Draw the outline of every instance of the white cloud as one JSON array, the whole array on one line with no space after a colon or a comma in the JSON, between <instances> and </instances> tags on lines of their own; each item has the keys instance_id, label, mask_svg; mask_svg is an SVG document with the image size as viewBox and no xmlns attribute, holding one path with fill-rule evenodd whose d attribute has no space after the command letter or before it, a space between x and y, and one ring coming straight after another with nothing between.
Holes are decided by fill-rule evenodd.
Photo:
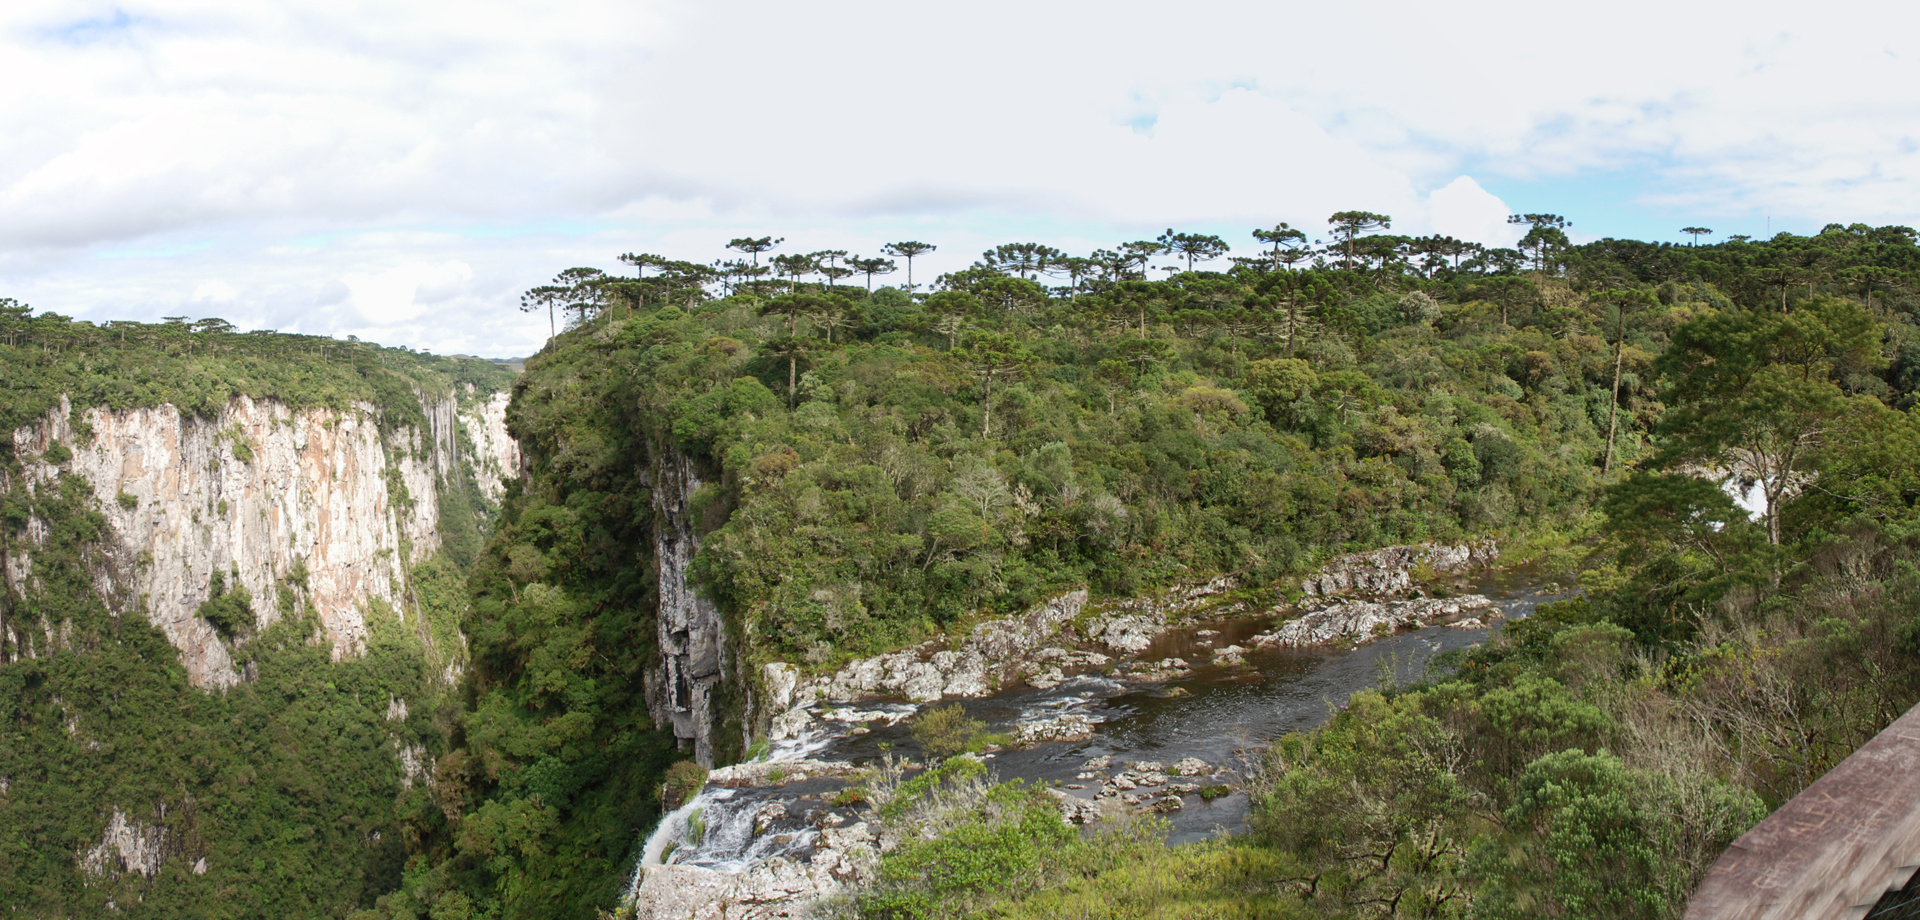
<instances>
[{"instance_id":1,"label":"white cloud","mask_svg":"<svg viewBox=\"0 0 1920 920\"><path fill-rule=\"evenodd\" d=\"M1507 221L1512 210L1497 197L1486 191L1471 177L1463 175L1428 195L1432 229L1438 233L1490 246L1512 246L1519 235Z\"/></svg>"},{"instance_id":2,"label":"white cloud","mask_svg":"<svg viewBox=\"0 0 1920 920\"><path fill-rule=\"evenodd\" d=\"M211 280L198 285L195 289L189 300L197 303L226 303L234 301L240 294L233 286L218 280Z\"/></svg>"},{"instance_id":3,"label":"white cloud","mask_svg":"<svg viewBox=\"0 0 1920 920\"><path fill-rule=\"evenodd\" d=\"M1726 10L1631 0L1605 12L1513 2L1344 4L1247 2L1052 4L983 0L961 7L852 0L812 4L617 0L230 3L211 0L27 0L0 10L0 293L84 317L157 316L202 298L208 277L229 287L221 308L279 328L346 333L436 349L522 353L540 344L546 323L515 310L516 293L570 264L602 264L629 249L711 260L730 235L775 233L795 247L872 250L889 238L915 237L942 244L914 273L922 281L1014 236L1083 249L1180 225L1249 245L1246 230L1284 220L1315 231L1334 209L1391 212L1397 229L1507 242L1496 178L1542 182L1624 172L1646 207L1904 223L1920 205L1920 143L1913 138L1920 61L1898 40L1920 22L1920 8L1840 2L1813 16L1779 1Z\"/></svg>"},{"instance_id":4,"label":"white cloud","mask_svg":"<svg viewBox=\"0 0 1920 920\"><path fill-rule=\"evenodd\" d=\"M347 300L366 322L384 324L415 319L430 305L454 300L474 277L470 266L461 261L450 260L437 264L409 262L375 274L349 273L339 279L349 292Z\"/></svg>"}]
</instances>

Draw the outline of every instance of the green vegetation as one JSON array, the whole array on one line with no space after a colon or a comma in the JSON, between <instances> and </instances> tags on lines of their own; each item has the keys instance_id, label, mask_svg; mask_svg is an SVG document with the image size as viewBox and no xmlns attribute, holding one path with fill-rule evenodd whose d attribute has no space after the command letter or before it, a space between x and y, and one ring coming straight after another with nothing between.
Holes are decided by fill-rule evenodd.
<instances>
[{"instance_id":1,"label":"green vegetation","mask_svg":"<svg viewBox=\"0 0 1920 920\"><path fill-rule=\"evenodd\" d=\"M664 807L670 809L677 808L696 795L705 784L709 771L699 764L691 761L678 761L667 769L661 789L661 799Z\"/></svg>"},{"instance_id":2,"label":"green vegetation","mask_svg":"<svg viewBox=\"0 0 1920 920\"><path fill-rule=\"evenodd\" d=\"M1150 822L1076 834L1043 789L990 783L966 750L982 740L960 710L929 710L915 732L938 767L907 779L892 766L859 793L896 835L874 886L841 907L860 916L1672 916L1718 849L1920 698L1920 416L1920 248L1906 228L1830 227L1817 236L1679 247L1610 240L1573 247L1557 215L1517 215L1526 237L1511 251L1392 234L1389 215L1336 213L1325 250L1286 224L1254 233L1261 249L1212 272L1228 241L1184 231L1074 257L1035 243L998 246L927 293L870 286L892 264L842 252L778 255L773 236L732 241L750 260L709 267L630 253L641 279L570 268L525 301L567 325L516 384L509 422L532 471L488 532L471 490L442 489L446 553L415 574L422 633L377 615L374 647L413 650L328 666L286 624L234 643L259 676L223 697L188 692L159 634L98 610L78 562L101 525L71 486L7 492L6 539L19 540L30 514L55 523L70 579L59 598L34 594L33 623L74 620L95 645L8 665L8 778L86 761L64 718L127 706L58 668L135 667L145 676L95 685L162 688L121 744L162 760L165 783L83 800L169 805L164 821L212 821L229 796L264 795L261 763L308 765L318 742L357 746L338 771L272 777L273 790L319 790L339 812L262 812L289 840L229 833L207 871L258 895L218 902L234 912L401 917L592 917L622 892L646 828L698 784L670 736L648 720L644 674L656 655L655 483L685 463L701 481L683 510L700 544L693 575L727 620L734 675L773 659L817 669L936 636L1075 586L1112 598L1229 572L1264 591L1341 550L1492 534L1577 565L1586 590L1411 684L1356 695L1323 729L1278 740L1239 787L1254 803L1248 838L1168 849ZM70 391L76 404L172 402L206 415L237 391L313 406L368 400L390 425L409 423L415 386L436 391L492 369L351 343L235 334L208 324L100 328L25 314L0 315L8 420L32 419ZM24 806L9 792L4 896L80 914L106 895L70 867L108 817L72 803ZM438 696L421 663L461 644L469 658L460 693ZM730 686L717 759L742 757L744 688ZM255 759L228 758L219 738L267 746L281 716L311 721ZM137 910L188 913L213 883L178 877L179 900L150 896ZM419 745L435 782L402 783L393 743ZM1727 479L1767 499L1754 519L1720 488ZM387 696L421 702L403 726L382 721ZM256 715L165 716L168 707L245 707ZM85 782L147 783L128 761ZM1149 281L1147 265L1165 252L1184 269ZM279 866L310 873L281 896ZM900 242L887 254L910 260L930 247ZM275 602L299 610L292 578Z\"/></svg>"},{"instance_id":3,"label":"green vegetation","mask_svg":"<svg viewBox=\"0 0 1920 920\"><path fill-rule=\"evenodd\" d=\"M471 603L463 566L486 540L490 515L466 468L440 490L446 551L415 568L407 624L378 602L369 606L366 654L337 663L306 603L309 572L298 561L267 597L251 597L233 572L214 570L208 600L195 612L212 626L247 679L224 691L191 687L176 649L142 615L144 599L117 615L94 592L109 527L88 483L69 473L31 482L9 439L0 450L0 552L32 558L31 576L0 593L0 903L22 916L239 917L343 917L401 886L412 843L409 828L448 820L431 788L436 759L447 750L461 701L440 676L464 655L458 627ZM283 399L299 407L370 403L384 428L425 424L416 392L489 395L512 379L500 366L316 338L234 333L219 323L95 326L50 315L35 316L6 300L0 304L0 415L9 429L42 416L67 393L76 407L174 405L210 419L235 395ZM159 857L156 875L130 871L101 837L115 815ZM221 439L236 461L250 462L254 447L236 431ZM73 450L58 443L38 459L64 464ZM122 492L110 504L136 511L139 498ZM269 629L256 626L269 605L279 618ZM76 445L92 436L75 412Z\"/></svg>"},{"instance_id":4,"label":"green vegetation","mask_svg":"<svg viewBox=\"0 0 1920 920\"><path fill-rule=\"evenodd\" d=\"M1890 287L1916 264L1911 231L1836 227L1811 240L1784 237L1764 247L1741 241L1688 253L1611 241L1559 252L1560 280L1611 310L1617 328L1661 331L1618 350L1647 401L1623 412L1645 445L1620 444L1612 475L1604 452L1583 567L1586 596L1545 607L1479 649L1447 657L1423 682L1357 694L1320 730L1280 738L1241 787L1252 797L1254 831L1248 840L1169 848L1150 840L1086 874L1055 868L1044 886L978 898L943 895L924 912L975 916L1678 917L1695 882L1728 843L1920 699L1920 457L1914 367L1918 303ZM1752 516L1702 473L1743 481L1766 501ZM1556 280L1533 276L1525 296L1550 295ZM1312 368L1268 364L1270 376L1301 376ZM1821 273L1779 273L1794 261L1821 266Z\"/></svg>"},{"instance_id":5,"label":"green vegetation","mask_svg":"<svg viewBox=\"0 0 1920 920\"><path fill-rule=\"evenodd\" d=\"M977 747L979 738L985 734L986 723L969 717L958 702L944 706L928 707L912 720L911 733L930 760L941 760Z\"/></svg>"},{"instance_id":6,"label":"green vegetation","mask_svg":"<svg viewBox=\"0 0 1920 920\"><path fill-rule=\"evenodd\" d=\"M230 591L226 585L226 574L217 570L211 575L210 598L197 609L197 615L206 620L223 639L232 639L251 629L255 621L251 596L244 587L238 584L237 573L234 586Z\"/></svg>"},{"instance_id":7,"label":"green vegetation","mask_svg":"<svg viewBox=\"0 0 1920 920\"><path fill-rule=\"evenodd\" d=\"M0 297L0 430L11 431L48 413L65 394L76 407L103 406L119 409L173 404L184 415L213 418L235 397L278 400L296 408L315 406L344 410L357 401L375 406L384 431L403 426L428 429L417 392L463 392L467 383L488 394L505 388L513 374L492 362L442 357L358 342L263 331L239 333L223 319L173 320L158 325L119 321L96 325L51 313L32 314L29 306ZM230 439L232 455L246 463L253 447L241 436ZM12 443L0 443L0 454L11 455Z\"/></svg>"},{"instance_id":8,"label":"green vegetation","mask_svg":"<svg viewBox=\"0 0 1920 920\"><path fill-rule=\"evenodd\" d=\"M416 646L400 637L375 635L364 657L333 663L327 646L308 641L318 624L298 617L283 620L233 651L254 678L220 694L191 687L172 644L138 616L113 617L94 594L84 555L101 537L105 521L90 508L91 486L66 475L31 492L15 485L0 497L8 541L17 539L29 516L47 525L47 539L33 550L36 589L8 596L4 616L15 631L62 623L68 641L54 653L0 663L0 758L0 902L41 915L104 916L111 901L128 917L341 916L397 885L407 852L400 816L438 812L420 776L408 776L397 753L412 749L424 765L443 744L447 700ZM158 837L165 860L154 878L119 873L118 854L110 850L107 862L118 878L81 872L75 857L100 847L102 832L115 812ZM411 715L388 721L388 700L407 699ZM209 607L246 603L243 591L228 591ZM226 622L229 636L251 628L251 616ZM204 858L204 875L191 871Z\"/></svg>"}]
</instances>

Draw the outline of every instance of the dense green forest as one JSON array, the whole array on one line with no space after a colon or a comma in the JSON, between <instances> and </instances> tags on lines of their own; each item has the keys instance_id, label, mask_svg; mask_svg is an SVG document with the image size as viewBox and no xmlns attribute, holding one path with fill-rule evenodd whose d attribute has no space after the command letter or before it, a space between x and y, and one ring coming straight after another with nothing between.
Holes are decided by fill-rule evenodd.
<instances>
[{"instance_id":1,"label":"dense green forest","mask_svg":"<svg viewBox=\"0 0 1920 920\"><path fill-rule=\"evenodd\" d=\"M654 653L653 464L689 457L705 484L691 498L702 542L694 574L728 619L740 675L772 659L823 670L1081 585L1110 598L1227 572L1268 593L1335 553L1399 542L1487 535L1576 572L1586 590L1411 684L1358 695L1321 730L1280 740L1255 756L1253 834L1171 849L1149 822L1075 835L1028 789L971 785L960 760L926 783L988 790L943 821L951 835L898 849L846 911L875 917L1672 916L1718 849L1920 698L1915 520L1920 520L1920 254L1911 229L1832 225L1819 234L1685 246L1612 240L1573 246L1555 215L1519 215L1527 235L1511 250L1391 235L1387 216L1343 211L1319 245L1286 224L1254 232L1253 254L1226 262L1227 240L1183 232L1074 257L1035 243L1001 246L931 284L874 285L930 246L899 242L882 257L780 253L772 237L732 241L745 258L709 265L629 253L634 278L569 268L523 301L565 328L525 368L508 417L529 464L467 575L470 669L439 715L433 793L372 787L403 842L358 886L315 914L366 906L369 917L590 917L614 907L658 807L659 776L680 754L646 716L641 676ZM1727 478L1766 497L1756 518L1720 487ZM12 346L72 356L49 337ZM932 872L965 852L967 872Z\"/></svg>"},{"instance_id":2,"label":"dense green forest","mask_svg":"<svg viewBox=\"0 0 1920 920\"><path fill-rule=\"evenodd\" d=\"M1490 534L1579 569L1588 591L1421 683L1359 699L1323 731L1281 742L1252 780L1256 833L1244 840L1167 850L1150 830L1118 828L1091 843L1033 846L1030 810L983 802L965 848L1008 847L945 889L911 847L856 911L876 915L1672 915L1718 848L1914 702L1909 532L1920 490L1913 410L1920 381L1914 234L1903 228L1831 227L1817 236L1693 246L1566 242L1560 218L1531 214L1521 250L1376 235L1384 216L1343 213L1321 249L1287 226L1257 233L1258 254L1208 272L1225 241L1177 232L1078 260L1033 243L1001 246L922 293L847 280L884 261L831 252L773 257L773 238L734 240L752 259L709 266L630 254L637 278L573 268L526 298L568 324L519 381L510 422L532 457L529 491L511 505L475 582L476 685L487 737L469 731L462 761L489 765L467 789L485 835L462 832L388 909L402 916L447 891L506 916L585 915L606 904L539 902L527 893L558 882L555 860L604 872L599 892L617 891L641 834L587 837L640 807L618 796L642 770L565 752L545 731L579 716L609 751L631 743L636 641L645 641L645 466L675 452L704 469L698 578L726 612L746 663L780 658L823 669L1081 584L1109 597L1226 571L1271 586L1336 552L1393 542ZM1699 473L1761 482L1770 501L1756 520ZM564 806L530 792L528 773L568 791Z\"/></svg>"},{"instance_id":3,"label":"dense green forest","mask_svg":"<svg viewBox=\"0 0 1920 920\"><path fill-rule=\"evenodd\" d=\"M440 677L447 662L392 610L374 602L366 655L335 663L307 603L303 568L288 574L271 598L220 585L199 613L219 628L250 679L223 693L195 688L166 636L139 616L114 614L95 590L106 525L90 484L70 473L30 485L24 461L59 457L15 457L11 430L44 415L66 393L75 404L127 408L173 403L186 415L214 416L236 395L278 399L296 407L371 405L382 427L425 426L419 392L502 391L514 375L490 362L451 359L307 336L237 333L220 320L96 326L0 300L0 415L9 434L0 450L0 548L31 559L30 579L8 579L0 610L10 632L0 639L0 903L9 917L134 916L169 917L341 917L397 886L411 849L405 828L434 805L424 786L405 777L400 754L409 750L430 761L444 752L458 713L458 696ZM409 620L455 627L468 605L463 568L483 548L490 516L468 467L442 485L442 550L411 573ZM89 875L81 865L117 812L155 856L156 871ZM14 630L56 636L29 654ZM255 632L255 610L277 609L279 622ZM411 701L403 718L388 708L395 699Z\"/></svg>"}]
</instances>

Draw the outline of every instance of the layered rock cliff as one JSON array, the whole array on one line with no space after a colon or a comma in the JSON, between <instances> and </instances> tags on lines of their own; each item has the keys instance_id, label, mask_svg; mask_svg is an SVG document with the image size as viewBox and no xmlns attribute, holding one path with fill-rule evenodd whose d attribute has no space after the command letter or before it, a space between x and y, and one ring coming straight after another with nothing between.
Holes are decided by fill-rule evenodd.
<instances>
[{"instance_id":1,"label":"layered rock cliff","mask_svg":"<svg viewBox=\"0 0 1920 920\"><path fill-rule=\"evenodd\" d=\"M690 568L699 546L691 503L701 484L697 469L688 457L671 448L658 452L651 470L654 550L659 588L658 629L659 663L647 672L645 691L650 713L657 725L671 725L676 737L692 744L698 762L713 766L716 735L724 713L719 697L728 676L724 620L713 601L699 594L692 582Z\"/></svg>"},{"instance_id":2,"label":"layered rock cliff","mask_svg":"<svg viewBox=\"0 0 1920 920\"><path fill-rule=\"evenodd\" d=\"M382 601L405 620L407 570L439 547L439 491L466 463L485 498L497 502L506 482L519 474L519 450L503 426L506 395L419 394L426 427L382 425L374 406L293 409L275 400L233 399L212 419L184 415L171 405L119 410L72 406L65 398L40 421L11 432L29 489L67 472L85 478L110 533L91 564L96 590L115 614L141 613L174 643L194 685L219 689L240 680L227 640L198 611L213 593L215 576L252 594L254 627L263 628L283 616L281 597L316 614L336 660L365 649L369 603ZM7 622L0 610L0 654L27 657L59 642L56 624L40 624L40 636ZM26 546L0 551L8 587L25 587L32 578L32 526Z\"/></svg>"}]
</instances>

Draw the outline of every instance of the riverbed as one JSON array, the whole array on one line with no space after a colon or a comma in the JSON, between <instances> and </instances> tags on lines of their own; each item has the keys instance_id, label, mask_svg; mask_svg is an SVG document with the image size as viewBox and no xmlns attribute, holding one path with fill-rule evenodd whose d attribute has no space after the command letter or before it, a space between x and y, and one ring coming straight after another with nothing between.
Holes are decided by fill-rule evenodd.
<instances>
[{"instance_id":1,"label":"riverbed","mask_svg":"<svg viewBox=\"0 0 1920 920\"><path fill-rule=\"evenodd\" d=\"M1394 634L1351 648L1249 650L1240 665L1211 664L1215 649L1241 645L1274 625L1270 618L1238 618L1190 624L1159 638L1138 660L1184 659L1192 669L1159 682L1089 672L1047 689L1018 686L986 698L961 701L968 713L998 733L1072 712L1096 723L1091 738L991 751L985 761L996 778L1046 784L1076 797L1094 800L1105 772L1088 770L1087 762L1110 757L1112 773L1140 761L1168 764L1194 757L1223 772L1199 782L1230 785L1246 768L1246 760L1280 734L1319 727L1357 690L1420 679L1441 653L1478 644L1499 628L1436 626ZM666 818L648 841L641 865L675 864L741 874L773 856L805 861L819 844L823 830L867 819L862 805L834 801L846 777L817 776L748 788L708 788L695 800ZM896 700L857 706L860 722L823 720L811 733L775 746L770 759L787 763L844 762L863 767L889 756L920 758L907 721L918 707ZM1561 586L1534 568L1492 571L1447 585L1446 590L1482 594L1496 602L1505 620L1524 618L1539 604L1565 595ZM1249 808L1245 794L1237 791L1210 801L1194 793L1181 797L1181 807L1164 814L1171 826L1170 843L1182 843L1245 830Z\"/></svg>"}]
</instances>

